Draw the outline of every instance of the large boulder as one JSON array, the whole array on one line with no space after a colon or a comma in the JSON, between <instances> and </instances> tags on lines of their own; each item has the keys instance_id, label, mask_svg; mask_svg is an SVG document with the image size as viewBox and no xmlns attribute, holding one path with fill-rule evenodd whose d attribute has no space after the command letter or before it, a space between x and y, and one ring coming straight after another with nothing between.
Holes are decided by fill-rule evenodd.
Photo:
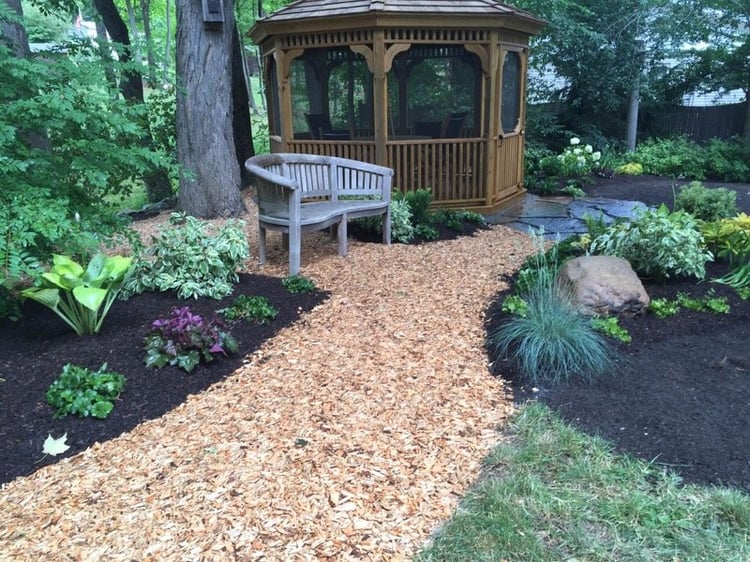
<instances>
[{"instance_id":1,"label":"large boulder","mask_svg":"<svg viewBox=\"0 0 750 562\"><path fill-rule=\"evenodd\" d=\"M569 260L560 269L557 279L561 287L570 287L574 304L584 315L642 314L648 306L650 299L638 277L627 260L611 256L584 256Z\"/></svg>"}]
</instances>

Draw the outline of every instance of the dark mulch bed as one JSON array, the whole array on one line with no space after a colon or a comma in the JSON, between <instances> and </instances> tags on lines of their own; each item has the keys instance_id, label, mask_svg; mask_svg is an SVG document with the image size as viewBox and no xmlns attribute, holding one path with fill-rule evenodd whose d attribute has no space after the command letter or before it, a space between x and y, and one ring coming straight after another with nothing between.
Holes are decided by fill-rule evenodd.
<instances>
[{"instance_id":1,"label":"dark mulch bed","mask_svg":"<svg viewBox=\"0 0 750 562\"><path fill-rule=\"evenodd\" d=\"M185 401L187 395L199 393L239 368L245 356L255 350L267 339L327 298L326 293L291 294L283 287L279 278L257 275L242 275L233 295L219 301L211 299L181 300L166 293L144 293L125 302L117 301L110 310L99 335L79 337L52 312L32 301L25 302L21 321L0 320L0 379L0 426L0 483L31 473L40 467L79 452L96 442L103 442L130 430L143 421L156 418ZM146 368L142 346L143 338L156 318L167 318L173 308L187 306L205 318L212 318L215 310L228 306L239 294L264 295L279 312L275 320L266 325L244 322L228 325L240 345L240 353L201 365L189 374L176 367ZM53 409L46 403L45 392L67 362L96 370L106 361L109 370L124 374L128 381L110 416L104 420L69 416L58 420L53 419ZM56 438L67 432L70 449L62 455L42 457L42 446L49 433Z\"/></svg>"},{"instance_id":2,"label":"dark mulch bed","mask_svg":"<svg viewBox=\"0 0 750 562\"><path fill-rule=\"evenodd\" d=\"M579 380L563 385L539 387L536 392L517 380L510 365L499 362L496 370L511 379L515 401L537 399L550 407L572 424L590 433L600 435L614 444L616 450L668 467L681 475L684 482L735 486L750 492L750 301L742 301L730 287L708 281L699 284L693 279L680 279L662 283L644 280L644 285L651 298L663 297L674 299L680 291L698 299L709 291L728 298L731 308L729 315L683 310L675 317L660 319L651 314L631 318L623 317L620 322L633 337L630 344L615 343L619 356L616 368L611 373L589 383ZM672 206L673 184L684 185L686 181L641 176L632 178L601 179L587 189L587 195L642 201L650 205L666 204ZM739 209L750 213L750 185L706 182L708 186L727 186L737 191ZM502 294L488 313L490 331L495 330L505 319L499 310ZM707 267L707 279L715 278L727 271L727 264L711 263Z\"/></svg>"}]
</instances>

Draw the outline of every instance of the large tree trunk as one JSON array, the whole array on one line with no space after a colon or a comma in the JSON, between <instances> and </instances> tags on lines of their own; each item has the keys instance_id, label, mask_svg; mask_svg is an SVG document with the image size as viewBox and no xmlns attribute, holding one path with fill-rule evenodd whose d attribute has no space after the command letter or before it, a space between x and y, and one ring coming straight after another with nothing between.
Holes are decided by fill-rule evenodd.
<instances>
[{"instance_id":1,"label":"large tree trunk","mask_svg":"<svg viewBox=\"0 0 750 562\"><path fill-rule=\"evenodd\" d=\"M242 187L246 187L250 181L250 175L244 167L245 160L255 154L252 137L251 122L249 101L248 82L245 71L244 55L239 31L236 27L233 34L232 57L232 96L234 112L233 122L236 154L240 173Z\"/></svg>"},{"instance_id":2,"label":"large tree trunk","mask_svg":"<svg viewBox=\"0 0 750 562\"><path fill-rule=\"evenodd\" d=\"M232 0L223 0L225 22L209 29L204 26L201 5L197 0L176 0L177 22L177 135L178 159L182 169L178 197L178 208L188 214L202 218L237 216L245 211L240 192L240 174L234 139L234 105L232 97L232 49L235 30Z\"/></svg>"},{"instance_id":3,"label":"large tree trunk","mask_svg":"<svg viewBox=\"0 0 750 562\"><path fill-rule=\"evenodd\" d=\"M0 38L10 49L16 58L22 58L29 59L31 54L29 45L27 32L23 24L23 13L21 0L3 0L11 11L17 18L12 20L0 19ZM50 144L46 132L42 131L31 131L23 129L19 131L20 136L31 146L43 150L50 150ZM30 97L34 95L35 91L33 84L29 84L28 95Z\"/></svg>"},{"instance_id":4,"label":"large tree trunk","mask_svg":"<svg viewBox=\"0 0 750 562\"><path fill-rule=\"evenodd\" d=\"M102 19L113 42L121 44L123 49L119 56L119 60L124 63L129 62L132 58L130 50L131 46L128 29L124 22L115 5L113 0L93 0L95 6ZM133 70L123 73L120 80L120 90L124 98L128 100L144 101L142 78L141 74Z\"/></svg>"},{"instance_id":5,"label":"large tree trunk","mask_svg":"<svg viewBox=\"0 0 750 562\"><path fill-rule=\"evenodd\" d=\"M2 19L0 21L0 30L3 42L8 46L17 58L29 58L30 54L27 32L22 22L23 14L21 0L4 0L4 2L17 17L17 19L13 21Z\"/></svg>"},{"instance_id":6,"label":"large tree trunk","mask_svg":"<svg viewBox=\"0 0 750 562\"><path fill-rule=\"evenodd\" d=\"M156 87L157 83L156 74L157 76L153 41L150 24L150 0L141 0L141 12L143 23L143 29L146 49L146 53L148 72L147 78L148 82L151 87Z\"/></svg>"}]
</instances>

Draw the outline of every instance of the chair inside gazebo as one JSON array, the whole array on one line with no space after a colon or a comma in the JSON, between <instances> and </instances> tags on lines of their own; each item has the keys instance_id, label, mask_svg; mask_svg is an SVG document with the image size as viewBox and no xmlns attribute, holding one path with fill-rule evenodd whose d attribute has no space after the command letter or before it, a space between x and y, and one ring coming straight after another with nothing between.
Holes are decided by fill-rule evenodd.
<instances>
[{"instance_id":1,"label":"chair inside gazebo","mask_svg":"<svg viewBox=\"0 0 750 562\"><path fill-rule=\"evenodd\" d=\"M486 143L481 125L483 85L481 63L478 57L461 46L431 45L412 45L409 49L396 55L387 76L388 102L386 145L389 166L395 169L394 186L403 191L425 188L432 189L434 200L469 205L484 201L485 191L483 184ZM289 81L292 99L293 138L288 145L296 152L326 154L373 161L375 148L373 79L364 57L348 47L307 49L291 63Z\"/></svg>"}]
</instances>

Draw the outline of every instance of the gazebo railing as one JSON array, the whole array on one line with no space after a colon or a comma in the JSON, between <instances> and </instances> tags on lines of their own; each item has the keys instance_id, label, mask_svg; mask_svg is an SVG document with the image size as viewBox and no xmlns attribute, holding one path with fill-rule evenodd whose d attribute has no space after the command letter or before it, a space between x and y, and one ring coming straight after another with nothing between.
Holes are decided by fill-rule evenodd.
<instances>
[{"instance_id":1,"label":"gazebo railing","mask_svg":"<svg viewBox=\"0 0 750 562\"><path fill-rule=\"evenodd\" d=\"M431 190L435 204L450 202L450 207L476 207L485 205L486 151L486 140L479 138L461 138L457 139L423 139L389 140L387 144L388 165L394 169L393 187L403 192L425 188ZM375 142L371 140L294 140L289 143L289 150L293 152L343 157L369 162L375 162Z\"/></svg>"},{"instance_id":2,"label":"gazebo railing","mask_svg":"<svg viewBox=\"0 0 750 562\"><path fill-rule=\"evenodd\" d=\"M468 139L451 139L412 141L391 141L387 143L388 160L394 171L394 185L402 191L407 191L425 188L431 189L434 203L450 202L451 207L483 205L485 200L486 154L486 141L480 138Z\"/></svg>"}]
</instances>

